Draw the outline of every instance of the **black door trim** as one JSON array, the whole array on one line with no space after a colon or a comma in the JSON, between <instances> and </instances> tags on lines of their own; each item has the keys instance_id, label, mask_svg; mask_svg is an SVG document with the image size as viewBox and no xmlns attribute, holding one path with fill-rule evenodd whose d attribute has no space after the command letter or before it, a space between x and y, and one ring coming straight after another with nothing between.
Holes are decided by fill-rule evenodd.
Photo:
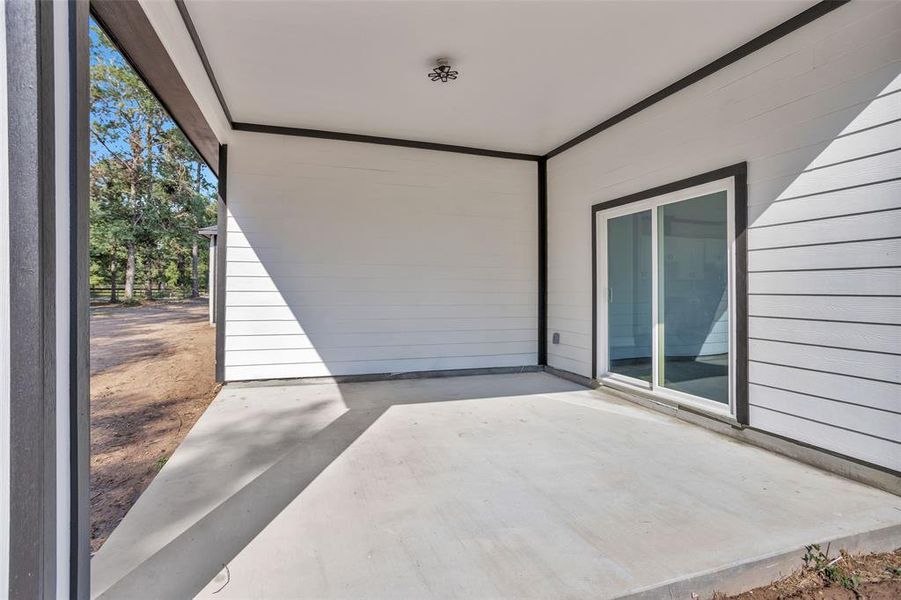
<instances>
[{"instance_id":1,"label":"black door trim","mask_svg":"<svg viewBox=\"0 0 901 600\"><path fill-rule=\"evenodd\" d=\"M748 331L747 217L748 207L747 184L747 162L742 162L618 198L594 204L591 208L591 287L592 293L591 378L597 379L597 346L598 342L597 327L598 320L597 309L598 292L597 287L597 231L596 218L598 212L730 177L734 179L735 193L734 220L735 238L735 336L736 394L735 419L743 425L748 425Z\"/></svg>"}]
</instances>

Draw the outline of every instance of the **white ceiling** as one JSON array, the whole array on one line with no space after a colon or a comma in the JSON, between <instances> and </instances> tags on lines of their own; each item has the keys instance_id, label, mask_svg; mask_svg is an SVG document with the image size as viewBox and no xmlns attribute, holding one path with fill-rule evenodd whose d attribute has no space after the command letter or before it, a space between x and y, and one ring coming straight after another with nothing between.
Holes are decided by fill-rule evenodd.
<instances>
[{"instance_id":1,"label":"white ceiling","mask_svg":"<svg viewBox=\"0 0 901 600\"><path fill-rule=\"evenodd\" d=\"M814 0L742 1L472 1L351 1L187 0L187 5L234 121L348 132L541 154L811 6ZM448 56L461 78L442 85L426 78L437 56Z\"/></svg>"}]
</instances>

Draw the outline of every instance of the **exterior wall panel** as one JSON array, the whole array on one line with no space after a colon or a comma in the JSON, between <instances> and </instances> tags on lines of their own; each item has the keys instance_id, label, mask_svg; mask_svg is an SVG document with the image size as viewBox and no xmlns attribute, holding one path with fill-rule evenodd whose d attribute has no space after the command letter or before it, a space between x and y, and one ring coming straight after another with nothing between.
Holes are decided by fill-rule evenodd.
<instances>
[{"instance_id":1,"label":"exterior wall panel","mask_svg":"<svg viewBox=\"0 0 901 600\"><path fill-rule=\"evenodd\" d=\"M533 162L348 142L237 132L229 145L225 349L225 380L331 376L434 370L535 365L537 361L537 195Z\"/></svg>"},{"instance_id":2,"label":"exterior wall panel","mask_svg":"<svg viewBox=\"0 0 901 600\"><path fill-rule=\"evenodd\" d=\"M549 365L587 376L591 374L591 205L742 161L748 161L748 234L751 426L897 470L901 469L901 429L895 426L901 407L901 350L897 329L901 312L901 186L901 129L901 4L871 2L848 4L548 161L549 201L549 335L559 331L561 344L548 346Z\"/></svg>"}]
</instances>

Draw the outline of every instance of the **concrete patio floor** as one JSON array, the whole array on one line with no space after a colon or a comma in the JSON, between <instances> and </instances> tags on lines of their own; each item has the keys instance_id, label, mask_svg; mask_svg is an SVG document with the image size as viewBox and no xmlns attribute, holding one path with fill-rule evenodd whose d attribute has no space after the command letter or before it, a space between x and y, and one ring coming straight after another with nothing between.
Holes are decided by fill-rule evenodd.
<instances>
[{"instance_id":1,"label":"concrete patio floor","mask_svg":"<svg viewBox=\"0 0 901 600\"><path fill-rule=\"evenodd\" d=\"M542 372L347 384L226 386L92 562L93 595L112 598L608 598L643 592L647 598L680 593L694 586L726 589L789 568L783 553L796 553L804 544L850 537L849 546L901 546L901 498L830 474Z\"/></svg>"}]
</instances>

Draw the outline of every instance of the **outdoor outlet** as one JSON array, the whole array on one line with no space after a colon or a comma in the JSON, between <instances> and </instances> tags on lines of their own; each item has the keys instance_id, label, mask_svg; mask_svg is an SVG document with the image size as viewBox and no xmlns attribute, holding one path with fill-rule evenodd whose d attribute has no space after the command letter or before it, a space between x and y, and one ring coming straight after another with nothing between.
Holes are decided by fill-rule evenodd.
<instances>
[{"instance_id":1,"label":"outdoor outlet","mask_svg":"<svg viewBox=\"0 0 901 600\"><path fill-rule=\"evenodd\" d=\"M555 344L559 344L560 342L560 335L558 332L554 332L552 336L552 343Z\"/></svg>"}]
</instances>

